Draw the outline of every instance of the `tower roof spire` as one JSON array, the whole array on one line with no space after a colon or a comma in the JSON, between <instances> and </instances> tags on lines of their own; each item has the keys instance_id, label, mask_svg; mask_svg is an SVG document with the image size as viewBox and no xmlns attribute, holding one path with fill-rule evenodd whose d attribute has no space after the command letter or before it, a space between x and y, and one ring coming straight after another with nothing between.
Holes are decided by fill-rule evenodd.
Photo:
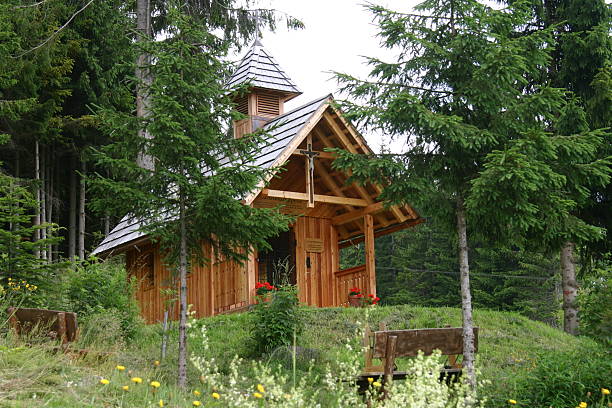
<instances>
[{"instance_id":1,"label":"tower roof spire","mask_svg":"<svg viewBox=\"0 0 612 408\"><path fill-rule=\"evenodd\" d=\"M270 54L264 48L259 38L256 38L252 46L243 58L229 80L227 85L230 89L244 83L248 83L253 87L277 91L287 94L288 96L287 100L294 98L302 93Z\"/></svg>"}]
</instances>

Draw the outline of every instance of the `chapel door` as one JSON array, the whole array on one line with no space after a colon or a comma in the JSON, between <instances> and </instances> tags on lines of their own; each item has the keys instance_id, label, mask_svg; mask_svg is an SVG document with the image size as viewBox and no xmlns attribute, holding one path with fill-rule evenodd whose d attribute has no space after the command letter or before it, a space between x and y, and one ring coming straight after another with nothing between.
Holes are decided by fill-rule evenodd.
<instances>
[{"instance_id":1,"label":"chapel door","mask_svg":"<svg viewBox=\"0 0 612 408\"><path fill-rule=\"evenodd\" d=\"M333 288L334 284L333 277L334 254L337 250L337 243L335 239L335 230L332 226L330 220L325 218L299 217L296 221L295 227L296 245L296 266L298 291L300 302L315 306L333 306Z\"/></svg>"}]
</instances>

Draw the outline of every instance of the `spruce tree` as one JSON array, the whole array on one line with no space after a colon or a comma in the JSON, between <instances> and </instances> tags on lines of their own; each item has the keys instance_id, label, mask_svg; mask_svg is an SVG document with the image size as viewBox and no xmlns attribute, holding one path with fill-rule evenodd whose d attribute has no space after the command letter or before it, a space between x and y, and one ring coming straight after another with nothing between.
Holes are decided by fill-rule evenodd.
<instances>
[{"instance_id":1,"label":"spruce tree","mask_svg":"<svg viewBox=\"0 0 612 408\"><path fill-rule=\"evenodd\" d=\"M242 205L240 200L268 176L267 171L250 164L263 138L256 135L239 139L226 138L225 126L236 116L228 90L222 87L230 67L221 60L227 55L229 43L207 31L184 13L181 6L174 2L169 12L167 37L162 41L138 42L139 51L151 55L153 63L147 68L151 74L151 84L145 83L150 100L150 115L143 119L107 110L100 112L104 131L114 142L93 152L97 163L108 170L111 177L99 174L90 181L97 199L95 204L98 209L112 209L117 214L127 214L142 221L142 230L159 243L169 265L176 267L180 290L179 351L178 385L186 387L187 273L191 262L209 262L202 250L203 246L210 245L218 256L239 261L246 260L248 247L267 248L266 239L286 228L288 219L274 210L254 208ZM153 170L140 168L134 160L144 150L153 160ZM152 136L146 140L139 135L138 129L144 129Z\"/></svg>"},{"instance_id":2,"label":"spruce tree","mask_svg":"<svg viewBox=\"0 0 612 408\"><path fill-rule=\"evenodd\" d=\"M553 36L548 46L552 50L550 62L524 91L530 92L532 87L549 83L558 88L567 88L566 103L557 116L547 119L547 133L531 134L528 140L516 141L491 155L482 179L477 184L471 205L484 216L485 201L503 208L503 219L496 214L490 214L507 232L528 237L528 246L545 251L560 251L560 273L563 285L564 330L577 335L579 322L576 298L578 291L575 256L577 245L585 249L585 260L605 254L611 247L610 234L612 230L609 213L611 186L610 182L612 150L611 132L597 130L611 125L612 101L610 97L609 67L612 54L612 41L609 36L610 24L610 10L603 0L574 1L570 0L553 0L544 2L533 1L534 20L527 30L553 30ZM487 191L495 185L507 191L505 196L491 197Z\"/></svg>"},{"instance_id":3,"label":"spruce tree","mask_svg":"<svg viewBox=\"0 0 612 408\"><path fill-rule=\"evenodd\" d=\"M397 60L390 62L369 58L372 69L369 80L360 80L344 73L337 76L343 87L357 102L344 104L351 117L366 126L396 137L406 138L408 148L401 154L386 154L369 157L352 156L339 151L334 166L353 169L353 179L375 178L388 185L380 197L392 203L409 201L417 204L422 211L457 233L464 343L464 365L469 383L475 387L472 307L468 254L468 229L478 231L481 225L465 205L474 181L478 177L487 154L532 129L542 129L541 117L553 117L563 100L561 91L543 86L526 95L521 86L537 75L549 60L548 50L543 46L551 41L551 30L542 30L527 36L517 36L516 31L530 21L530 9L523 7L496 10L472 0L427 0L415 8L416 14L397 13L378 6L369 6L379 27L382 45L396 52Z\"/></svg>"}]
</instances>

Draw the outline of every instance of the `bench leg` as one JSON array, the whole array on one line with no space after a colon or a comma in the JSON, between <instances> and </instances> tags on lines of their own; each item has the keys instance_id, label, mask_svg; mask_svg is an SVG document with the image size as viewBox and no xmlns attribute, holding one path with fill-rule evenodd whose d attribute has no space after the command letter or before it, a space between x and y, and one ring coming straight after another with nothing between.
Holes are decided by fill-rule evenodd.
<instances>
[{"instance_id":1,"label":"bench leg","mask_svg":"<svg viewBox=\"0 0 612 408\"><path fill-rule=\"evenodd\" d=\"M388 336L387 338L385 355L384 372L384 380L385 386L383 392L384 397L387 398L387 385L391 383L393 379L393 375L395 362L395 358L397 343L397 336Z\"/></svg>"},{"instance_id":2,"label":"bench leg","mask_svg":"<svg viewBox=\"0 0 612 408\"><path fill-rule=\"evenodd\" d=\"M57 318L58 330L57 334L61 344L63 345L67 342L66 325L66 317L65 313L61 312L57 314Z\"/></svg>"},{"instance_id":3,"label":"bench leg","mask_svg":"<svg viewBox=\"0 0 612 408\"><path fill-rule=\"evenodd\" d=\"M13 330L16 337L19 337L20 332L19 327L19 323L18 319L16 315L17 309L13 307L9 307L7 310L8 316L9 327Z\"/></svg>"}]
</instances>

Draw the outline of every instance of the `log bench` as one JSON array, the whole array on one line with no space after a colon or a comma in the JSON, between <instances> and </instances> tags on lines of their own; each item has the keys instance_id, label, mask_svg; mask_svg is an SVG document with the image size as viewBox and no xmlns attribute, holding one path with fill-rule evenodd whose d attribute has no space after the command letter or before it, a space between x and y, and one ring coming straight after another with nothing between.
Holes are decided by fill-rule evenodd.
<instances>
[{"instance_id":1,"label":"log bench","mask_svg":"<svg viewBox=\"0 0 612 408\"><path fill-rule=\"evenodd\" d=\"M78 330L77 317L76 313L43 309L29 308L20 308L10 307L7 309L9 326L15 333L18 337L38 331L46 337L55 340L59 340L63 348L68 343L76 341L78 337Z\"/></svg>"},{"instance_id":2,"label":"log bench","mask_svg":"<svg viewBox=\"0 0 612 408\"><path fill-rule=\"evenodd\" d=\"M416 357L421 350L425 355L430 355L436 350L440 350L441 354L447 357L447 362L440 370L440 381L453 382L457 381L462 371L462 365L457 358L463 354L463 328L434 328L410 330L385 330L381 327L380 331L371 332L367 327L364 338L365 354L365 369L358 377L357 381L361 392L368 388L368 378L382 378L382 380L397 379L403 379L410 375L409 372L397 370L395 363L396 358L407 357ZM478 328L474 327L474 352L478 351ZM380 359L382 363L378 366L372 363L372 359Z\"/></svg>"}]
</instances>

